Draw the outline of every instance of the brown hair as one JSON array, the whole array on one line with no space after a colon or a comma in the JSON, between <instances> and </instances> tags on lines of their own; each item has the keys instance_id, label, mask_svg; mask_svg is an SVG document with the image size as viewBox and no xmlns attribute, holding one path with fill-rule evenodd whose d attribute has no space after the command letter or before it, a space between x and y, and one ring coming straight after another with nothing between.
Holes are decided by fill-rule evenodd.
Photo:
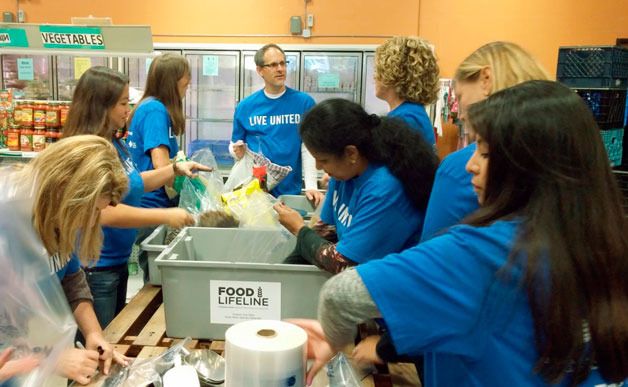
<instances>
[{"instance_id":1,"label":"brown hair","mask_svg":"<svg viewBox=\"0 0 628 387\"><path fill-rule=\"evenodd\" d=\"M173 132L177 135L181 135L185 129L185 116L183 111L182 100L184 96L179 94L178 81L186 75L190 76L190 67L188 61L181 55L170 53L166 53L155 58L151 63L146 82L145 90L140 103L147 98L152 97L160 101L166 108L171 119ZM134 110L129 119L129 123L133 120Z\"/></svg>"},{"instance_id":2,"label":"brown hair","mask_svg":"<svg viewBox=\"0 0 628 387\"><path fill-rule=\"evenodd\" d=\"M116 104L122 94L124 89L129 83L128 77L121 73L103 66L90 67L81 77L75 89L66 123L63 130L63 136L68 137L79 134L93 134L111 140L113 134L109 127L109 117L108 113Z\"/></svg>"},{"instance_id":3,"label":"brown hair","mask_svg":"<svg viewBox=\"0 0 628 387\"><path fill-rule=\"evenodd\" d=\"M489 165L483 206L464 222L477 226L485 226L501 219L518 219L521 224L509 261L500 273L523 272L525 288L533 319L538 356L535 369L548 383L558 383L566 377L571 385L582 384L595 364L607 383L619 383L628 377L628 248L628 221L622 211L620 191L611 171L598 127L590 110L577 94L559 83L547 81L529 81L492 94L489 98L469 107L469 121L488 146Z\"/></svg>"}]
</instances>

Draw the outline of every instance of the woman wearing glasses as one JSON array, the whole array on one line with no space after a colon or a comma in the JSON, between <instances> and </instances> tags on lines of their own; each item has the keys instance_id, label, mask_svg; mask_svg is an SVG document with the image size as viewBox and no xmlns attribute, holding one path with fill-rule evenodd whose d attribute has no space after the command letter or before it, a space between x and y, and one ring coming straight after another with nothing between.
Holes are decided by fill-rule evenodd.
<instances>
[{"instance_id":1,"label":"woman wearing glasses","mask_svg":"<svg viewBox=\"0 0 628 387\"><path fill-rule=\"evenodd\" d=\"M264 88L254 93L240 102L237 107L234 116L231 148L236 159L243 158L246 146L255 152L261 152L274 163L292 167L290 174L270 192L276 196L284 194L300 194L302 187L302 171L305 178L306 197L318 205L323 195L317 189L315 161L303 145L298 129L304 115L316 103L312 97L302 92L290 88L285 85L287 71L285 52L275 44L267 44L257 51L254 58L258 74L264 79Z\"/></svg>"}]
</instances>

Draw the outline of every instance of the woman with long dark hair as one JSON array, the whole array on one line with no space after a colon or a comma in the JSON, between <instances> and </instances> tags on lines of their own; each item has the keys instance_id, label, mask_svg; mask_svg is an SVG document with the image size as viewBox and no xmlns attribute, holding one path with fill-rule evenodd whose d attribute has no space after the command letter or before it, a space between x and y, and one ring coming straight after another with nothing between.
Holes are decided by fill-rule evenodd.
<instances>
[{"instance_id":1,"label":"woman with long dark hair","mask_svg":"<svg viewBox=\"0 0 628 387\"><path fill-rule=\"evenodd\" d=\"M153 59L150 65L143 95L139 103L129 117L129 132L127 140L128 147L133 160L140 172L155 170L169 165L179 151L177 136L183 134L185 129L185 115L182 102L190 82L191 76L189 64L186 58L178 54L166 53ZM161 186L143 195L140 205L145 208L161 208L176 207L177 203L168 196L165 187ZM141 251L138 259L143 272L145 282L149 279L148 266L148 257L146 252ZM144 227L138 231L136 242L139 243L152 233L155 227Z\"/></svg>"},{"instance_id":2,"label":"woman with long dark hair","mask_svg":"<svg viewBox=\"0 0 628 387\"><path fill-rule=\"evenodd\" d=\"M318 169L322 169L331 176L328 192L322 209L321 220L313 229L304 226L304 221L298 213L280 204L275 206L281 223L297 236L296 255L332 273L337 273L348 267L400 251L417 243L437 164L437 158L431 146L418 131L412 129L403 121L369 114L358 104L342 99L330 99L317 104L306 116L300 127L301 136L305 145L315 159Z\"/></svg>"},{"instance_id":3,"label":"woman with long dark hair","mask_svg":"<svg viewBox=\"0 0 628 387\"><path fill-rule=\"evenodd\" d=\"M425 386L481 386L594 385L625 382L628 375L628 223L623 214L618 186L612 175L598 128L589 109L575 93L558 83L546 81L530 81L501 91L470 107L467 117L478 137L476 150L466 165L481 208L457 226L409 250L357 266L330 279L320 293L319 322L306 320L295 321L308 330L310 352L315 359L308 381L336 349L352 342L357 322L380 316L386 321L396 348L402 354L426 353Z\"/></svg>"}]
</instances>

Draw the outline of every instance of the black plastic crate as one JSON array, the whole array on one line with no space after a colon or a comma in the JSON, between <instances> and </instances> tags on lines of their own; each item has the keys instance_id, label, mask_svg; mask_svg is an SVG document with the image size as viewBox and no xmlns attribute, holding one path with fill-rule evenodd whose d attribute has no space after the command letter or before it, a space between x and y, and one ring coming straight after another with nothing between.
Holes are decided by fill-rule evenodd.
<instances>
[{"instance_id":1,"label":"black plastic crate","mask_svg":"<svg viewBox=\"0 0 628 387\"><path fill-rule=\"evenodd\" d=\"M557 78L595 78L624 79L628 78L628 49L618 46L582 46L578 47L559 47Z\"/></svg>"},{"instance_id":2,"label":"black plastic crate","mask_svg":"<svg viewBox=\"0 0 628 387\"><path fill-rule=\"evenodd\" d=\"M624 89L628 88L628 78L579 78L561 77L557 77L557 80L567 86L573 88L611 88Z\"/></svg>"},{"instance_id":3,"label":"black plastic crate","mask_svg":"<svg viewBox=\"0 0 628 387\"><path fill-rule=\"evenodd\" d=\"M609 129L622 128L624 124L626 105L626 97L627 91L614 89L607 90L591 89L575 89L575 90L591 110L600 129Z\"/></svg>"},{"instance_id":4,"label":"black plastic crate","mask_svg":"<svg viewBox=\"0 0 628 387\"><path fill-rule=\"evenodd\" d=\"M614 167L622 165L624 131L623 127L618 129L604 130L599 130L610 162L610 165Z\"/></svg>"},{"instance_id":5,"label":"black plastic crate","mask_svg":"<svg viewBox=\"0 0 628 387\"><path fill-rule=\"evenodd\" d=\"M628 217L628 171L613 170L615 176L616 176L620 190L623 195L624 203L623 201L624 212Z\"/></svg>"}]
</instances>

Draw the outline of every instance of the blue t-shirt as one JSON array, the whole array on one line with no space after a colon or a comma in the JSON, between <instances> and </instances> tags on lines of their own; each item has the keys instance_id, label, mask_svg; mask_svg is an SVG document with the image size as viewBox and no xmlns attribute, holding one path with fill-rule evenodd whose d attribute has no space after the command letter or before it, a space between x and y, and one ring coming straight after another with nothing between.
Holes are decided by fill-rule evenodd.
<instances>
[{"instance_id":1,"label":"blue t-shirt","mask_svg":"<svg viewBox=\"0 0 628 387\"><path fill-rule=\"evenodd\" d=\"M140 172L146 171L154 169L150 153L151 150L160 146L164 146L168 148L170 158L174 158L179 149L176 136L172 129L172 125L170 117L166 108L159 100L153 98L149 98L140 103L133 115L127 138L127 145L134 162ZM175 202L170 201L163 186L153 191L144 194L141 203L141 207L150 208L163 208L175 206Z\"/></svg>"},{"instance_id":2,"label":"blue t-shirt","mask_svg":"<svg viewBox=\"0 0 628 387\"><path fill-rule=\"evenodd\" d=\"M478 200L471 183L472 175L466 171L465 167L476 148L476 143L472 144L447 156L441 163L437 170L426 212L421 241L429 239L449 227L459 223L462 219L479 208Z\"/></svg>"},{"instance_id":3,"label":"blue t-shirt","mask_svg":"<svg viewBox=\"0 0 628 387\"><path fill-rule=\"evenodd\" d=\"M416 130L423 135L423 137L430 145L435 145L435 140L434 129L423 105L412 102L406 101L388 113L388 117L396 117L401 119L407 123L412 128Z\"/></svg>"},{"instance_id":4,"label":"blue t-shirt","mask_svg":"<svg viewBox=\"0 0 628 387\"><path fill-rule=\"evenodd\" d=\"M252 94L237 105L233 122L232 143L242 139L252 151L262 153L274 163L283 166L290 166L293 170L270 192L276 196L287 194L300 194L302 187L301 139L299 134L298 127L305 113L314 106L315 102L309 95L287 87L285 93L277 99L268 98L262 89Z\"/></svg>"},{"instance_id":5,"label":"blue t-shirt","mask_svg":"<svg viewBox=\"0 0 628 387\"><path fill-rule=\"evenodd\" d=\"M72 253L69 261L64 265L60 264L57 256L51 258L51 266L53 271L55 271L60 281L64 279L66 275L77 273L80 269L81 263L77 255Z\"/></svg>"},{"instance_id":6,"label":"blue t-shirt","mask_svg":"<svg viewBox=\"0 0 628 387\"><path fill-rule=\"evenodd\" d=\"M103 226L104 239L100 257L96 264L96 267L107 267L126 264L131 253L132 247L136 237L137 229L133 228L116 228ZM144 184L140 174L132 160L125 150L123 149L124 145L114 142L115 145L129 179L129 189L122 201L123 204L135 207L140 207L143 194L144 194Z\"/></svg>"},{"instance_id":7,"label":"blue t-shirt","mask_svg":"<svg viewBox=\"0 0 628 387\"><path fill-rule=\"evenodd\" d=\"M414 245L418 242L424 215L415 208L405 192L402 184L384 165L370 165L362 175L343 182L331 177L328 190L321 214L321 221L331 225L335 225L339 241L336 248L339 253L359 264L375 259L381 258L390 253L397 252Z\"/></svg>"},{"instance_id":8,"label":"blue t-shirt","mask_svg":"<svg viewBox=\"0 0 628 387\"><path fill-rule=\"evenodd\" d=\"M498 221L489 226L478 228L465 225L454 226L446 233L398 254L392 254L382 259L358 266L357 270L386 323L397 351L401 354L425 354L425 386L545 386L542 378L532 372L539 355L535 346L534 326L525 288L520 287L521 269L515 268L509 281L497 277L496 272L506 264L520 223L513 221ZM594 370L584 385L590 386L603 382L598 372Z\"/></svg>"}]
</instances>

